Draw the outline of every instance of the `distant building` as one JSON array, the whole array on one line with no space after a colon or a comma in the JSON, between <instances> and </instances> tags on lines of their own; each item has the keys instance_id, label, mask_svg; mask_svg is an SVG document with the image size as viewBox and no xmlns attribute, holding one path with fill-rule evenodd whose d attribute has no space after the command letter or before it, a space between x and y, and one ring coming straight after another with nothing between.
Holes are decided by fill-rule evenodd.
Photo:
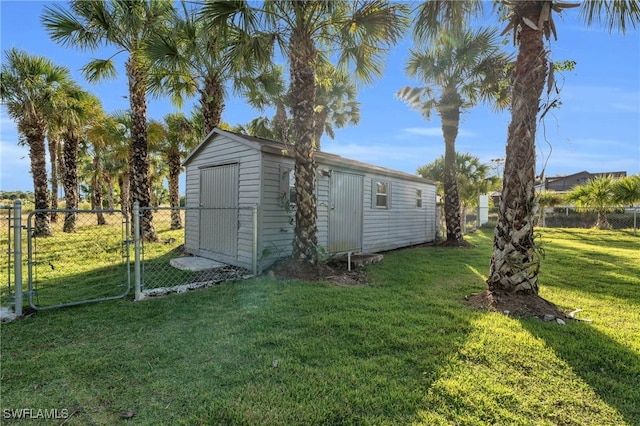
<instances>
[{"instance_id":1,"label":"distant building","mask_svg":"<svg viewBox=\"0 0 640 426\"><path fill-rule=\"evenodd\" d=\"M627 175L626 171L613 172L593 173L583 171L577 173L565 176L551 177L545 178L544 185L545 190L563 193L569 191L574 187L585 183L589 180L598 177L603 176L622 177L626 177Z\"/></svg>"}]
</instances>

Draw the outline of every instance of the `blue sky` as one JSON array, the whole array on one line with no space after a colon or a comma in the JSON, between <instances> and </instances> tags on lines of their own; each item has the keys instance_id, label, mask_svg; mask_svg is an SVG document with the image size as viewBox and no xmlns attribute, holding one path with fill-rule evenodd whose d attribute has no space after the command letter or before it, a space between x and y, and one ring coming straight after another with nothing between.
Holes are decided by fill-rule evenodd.
<instances>
[{"instance_id":1,"label":"blue sky","mask_svg":"<svg viewBox=\"0 0 640 426\"><path fill-rule=\"evenodd\" d=\"M577 9L570 9L561 17L555 17L560 40L551 42L552 58L557 61L570 59L577 62L576 70L564 73L560 78L562 106L549 112L539 127L537 142L537 174L544 170L545 176L564 175L586 170L593 172L625 171L629 174L640 174L640 32L636 29L625 36L609 33L597 25L587 28L579 18ZM403 85L420 86L419 82L408 79L403 72L411 42L408 38L393 49L389 56L384 76L373 84L360 89L361 119L359 126L337 130L335 140L323 137L322 150L346 157L414 174L419 166L429 163L444 153L439 117L434 114L429 122L393 96ZM62 48L52 42L39 22L45 2L0 0L0 45L3 51L14 46L34 55L43 55L58 64L67 66L75 79L87 89L100 97L106 113L128 108L127 85L123 67L119 68L119 79L93 85L85 82L79 69L92 58L105 58L114 53L113 48L94 53ZM494 158L503 158L510 116L508 112L496 113L489 108L481 105L464 113L456 144L458 152L469 152L486 162ZM17 145L18 136L15 126L2 107L0 118L0 190L32 190L28 149ZM227 98L223 120L231 124L246 123L261 114L245 105L241 98ZM148 103L148 117L161 120L165 114L176 110L167 99L150 99Z\"/></svg>"}]
</instances>

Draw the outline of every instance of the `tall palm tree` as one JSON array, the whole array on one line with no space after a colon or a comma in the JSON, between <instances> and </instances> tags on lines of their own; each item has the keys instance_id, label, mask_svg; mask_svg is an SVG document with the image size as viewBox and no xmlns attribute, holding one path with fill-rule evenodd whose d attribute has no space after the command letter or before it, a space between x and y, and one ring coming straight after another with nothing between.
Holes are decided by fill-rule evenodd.
<instances>
[{"instance_id":1,"label":"tall palm tree","mask_svg":"<svg viewBox=\"0 0 640 426\"><path fill-rule=\"evenodd\" d=\"M5 52L5 62L2 66L0 93L2 101L7 107L8 115L17 122L17 127L23 142L29 146L29 154L34 187L35 209L49 209L49 197L46 164L45 138L48 121L55 111L60 101L59 87L71 79L70 73L67 68L56 65L44 57L38 56L32 56L25 52L13 48ZM49 219L46 213L40 212L35 214L35 235L42 236L51 236L52 232Z\"/></svg>"},{"instance_id":2,"label":"tall palm tree","mask_svg":"<svg viewBox=\"0 0 640 426\"><path fill-rule=\"evenodd\" d=\"M181 113L167 114L164 118L164 129L165 133L164 137L158 145L158 149L169 168L169 196L171 209L171 229L181 229L182 225L180 213L178 209L180 207L179 184L179 177L182 167L181 162L184 157L197 143L198 139L191 123L187 117Z\"/></svg>"},{"instance_id":3,"label":"tall palm tree","mask_svg":"<svg viewBox=\"0 0 640 426\"><path fill-rule=\"evenodd\" d=\"M540 264L534 239L534 222L536 210L535 197L535 140L542 96L546 84L551 80L553 66L549 64L547 56L551 49L543 41L558 36L552 14L569 8L580 6L582 14L588 25L597 20L602 22L611 30L617 28L624 33L627 26L640 22L640 6L637 2L615 1L589 1L578 4L537 0L508 2L510 13L506 30L514 30L514 41L518 43L519 47L512 78L511 122L508 128L503 186L499 207L498 220L494 235L493 253L487 282L490 291L500 294L520 293L538 295L538 274ZM552 86L547 84L547 91Z\"/></svg>"},{"instance_id":4,"label":"tall palm tree","mask_svg":"<svg viewBox=\"0 0 640 426\"><path fill-rule=\"evenodd\" d=\"M398 92L398 97L420 112L426 119L430 119L432 110L435 109L440 117L445 146L444 205L447 234L447 243L457 243L463 241L463 234L461 226L461 212L456 165L455 141L458 133L461 113L481 101L490 101L496 109L503 109L508 101L508 90L507 73L510 57L500 50L495 30L483 29L472 30L464 28L442 32L435 40L433 45L425 51L412 50L406 68L407 75L415 77L425 83L424 87L404 87Z\"/></svg>"},{"instance_id":5,"label":"tall palm tree","mask_svg":"<svg viewBox=\"0 0 640 426\"><path fill-rule=\"evenodd\" d=\"M314 110L314 136L315 150L321 150L321 138L326 133L331 139L335 137L334 129L358 124L360 119L360 103L356 101L357 95L356 85L346 72L337 70L331 63L324 63L316 70L316 94ZM292 126L292 121L289 117L290 107L286 84L280 67L275 66L264 72L251 82L244 83L241 92L251 106L262 111L268 108L276 110L274 116L270 119L263 117L258 117L245 125L236 127L236 131L279 141L288 144Z\"/></svg>"},{"instance_id":6,"label":"tall palm tree","mask_svg":"<svg viewBox=\"0 0 640 426\"><path fill-rule=\"evenodd\" d=\"M293 253L295 259L311 264L316 264L318 260L317 245L317 213L315 195L314 118L316 69L329 54L337 54L338 68L343 69L353 64L353 73L363 81L368 82L381 74L383 59L388 47L400 38L407 24L408 8L402 4L391 4L383 0L345 1L319 1L303 0L299 1L273 0L255 6L245 1L229 3L217 2L207 3L201 13L213 25L224 28L233 23L241 26L243 32L253 34L261 30L272 34L287 58L289 67L289 97L293 122L292 141L295 147L296 220Z\"/></svg>"},{"instance_id":7,"label":"tall palm tree","mask_svg":"<svg viewBox=\"0 0 640 426\"><path fill-rule=\"evenodd\" d=\"M269 61L271 56L271 40L260 33L249 34L243 33L235 26L228 27L223 30L212 28L200 14L200 8L188 7L186 2L181 0L181 7L173 12L165 30L157 33L146 43L145 50L152 63L152 91L159 95L171 95L175 104L181 106L185 98L197 93L203 118L203 129L205 135L219 125L224 107L225 90L228 81L238 82L247 76L255 77L261 66Z\"/></svg>"},{"instance_id":8,"label":"tall palm tree","mask_svg":"<svg viewBox=\"0 0 640 426\"><path fill-rule=\"evenodd\" d=\"M84 139L85 127L93 121L99 121L102 116L101 108L99 99L85 91L76 85L65 87L66 102L64 106L58 110L58 124L62 130L63 146L62 150L63 178L63 185L67 210L77 210L79 206L79 192L78 159L81 141ZM76 232L77 213L73 211L67 211L64 219L63 232Z\"/></svg>"},{"instance_id":9,"label":"tall palm tree","mask_svg":"<svg viewBox=\"0 0 640 426\"><path fill-rule=\"evenodd\" d=\"M325 133L333 140L335 136L334 128L343 128L349 125L357 125L360 120L360 104L357 100L357 87L347 72L336 69L330 62L319 67L316 74L316 96L314 112L314 136L317 151L321 150L321 138Z\"/></svg>"},{"instance_id":10,"label":"tall palm tree","mask_svg":"<svg viewBox=\"0 0 640 426\"><path fill-rule=\"evenodd\" d=\"M589 26L595 21L603 23L609 30L618 29L624 34L628 25L635 26L640 20L640 6L639 2L594 0L577 4L546 0L502 1L509 13L507 26L503 34L513 29L513 40L519 47L512 75L511 92L511 121L508 130L502 194L499 208L498 223L495 230L492 259L487 283L490 291L499 294L507 295L515 293L537 295L539 264L533 234L533 226L535 214L535 151L536 123L540 109L540 101L549 72L553 67L548 64L547 56L552 49L544 45L543 37L558 36L552 12L559 13L568 8L581 6L581 14ZM429 40L443 28L457 28L471 15L479 15L482 10L482 2L478 0L436 0L423 3L419 7L414 33L418 39ZM554 84L547 84L548 91Z\"/></svg>"},{"instance_id":11,"label":"tall palm tree","mask_svg":"<svg viewBox=\"0 0 640 426\"><path fill-rule=\"evenodd\" d=\"M146 93L148 89L149 64L144 55L144 45L154 32L162 28L172 8L172 2L168 0L110 0L94 1L74 0L70 2L69 9L57 4L45 7L42 22L53 40L63 45L94 51L105 45L113 46L129 54L125 67L128 80L132 125L131 147L132 151L132 170L130 187L134 201L138 201L143 208L150 205ZM112 57L108 59L96 59L87 64L83 69L85 77L92 82L114 77L116 72ZM141 222L142 234L146 240L157 241L158 237L153 226L151 209L144 209Z\"/></svg>"}]
</instances>

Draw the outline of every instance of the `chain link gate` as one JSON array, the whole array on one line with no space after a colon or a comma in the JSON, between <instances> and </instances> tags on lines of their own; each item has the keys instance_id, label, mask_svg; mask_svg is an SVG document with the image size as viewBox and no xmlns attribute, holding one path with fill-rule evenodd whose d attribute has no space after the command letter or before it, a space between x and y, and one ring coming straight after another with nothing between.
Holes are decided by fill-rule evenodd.
<instances>
[{"instance_id":1,"label":"chain link gate","mask_svg":"<svg viewBox=\"0 0 640 426\"><path fill-rule=\"evenodd\" d=\"M131 277L130 252L131 245L129 219L123 211L117 210L35 210L27 216L27 263L28 291L26 295L32 308L36 310L50 309L123 298L129 294ZM40 221L46 216L50 217L55 214L59 215L57 221L50 221L51 236L41 230ZM65 233L65 223L74 230Z\"/></svg>"},{"instance_id":2,"label":"chain link gate","mask_svg":"<svg viewBox=\"0 0 640 426\"><path fill-rule=\"evenodd\" d=\"M22 268L22 252L20 235L22 230L20 213L20 201L16 201L15 206L10 206L6 205L0 206L0 224L1 232L0 243L3 247L2 256L0 260L0 269L7 279L6 284L0 292L0 299L3 305L15 306L14 313L2 310L2 320L11 318L22 315L22 278L21 274ZM17 240L19 245L14 244Z\"/></svg>"}]
</instances>

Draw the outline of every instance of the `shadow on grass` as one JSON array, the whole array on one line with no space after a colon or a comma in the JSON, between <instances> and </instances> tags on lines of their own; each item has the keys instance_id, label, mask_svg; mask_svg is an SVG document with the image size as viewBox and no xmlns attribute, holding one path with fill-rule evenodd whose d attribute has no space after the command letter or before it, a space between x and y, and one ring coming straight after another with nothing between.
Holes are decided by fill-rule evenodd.
<instances>
[{"instance_id":1,"label":"shadow on grass","mask_svg":"<svg viewBox=\"0 0 640 426\"><path fill-rule=\"evenodd\" d=\"M62 275L34 274L34 281L33 286L34 292L33 299L35 305L41 308L49 308L57 305L87 301L98 301L106 298L125 297L130 293L132 286L127 289L129 277L127 264L123 263L119 265L109 266L93 269L89 271ZM26 294L24 300L28 300Z\"/></svg>"},{"instance_id":2,"label":"shadow on grass","mask_svg":"<svg viewBox=\"0 0 640 426\"><path fill-rule=\"evenodd\" d=\"M592 324L584 323L573 323L561 329L554 323L545 323L531 319L525 319L520 321L523 327L533 335L544 340L549 347L553 349L558 356L571 366L573 371L585 381L602 400L619 412L630 425L640 425L640 357L637 353L596 329Z\"/></svg>"},{"instance_id":3,"label":"shadow on grass","mask_svg":"<svg viewBox=\"0 0 640 426\"><path fill-rule=\"evenodd\" d=\"M562 248L555 246L548 249L546 258L543 262L543 270L545 274L545 285L582 292L586 291L592 294L608 298L614 298L630 303L637 303L640 299L640 281L631 268L626 268L621 264L630 260L627 258L607 253L602 250L582 251L580 256L576 256L575 251L568 248ZM566 259L572 259L568 263Z\"/></svg>"}]
</instances>

